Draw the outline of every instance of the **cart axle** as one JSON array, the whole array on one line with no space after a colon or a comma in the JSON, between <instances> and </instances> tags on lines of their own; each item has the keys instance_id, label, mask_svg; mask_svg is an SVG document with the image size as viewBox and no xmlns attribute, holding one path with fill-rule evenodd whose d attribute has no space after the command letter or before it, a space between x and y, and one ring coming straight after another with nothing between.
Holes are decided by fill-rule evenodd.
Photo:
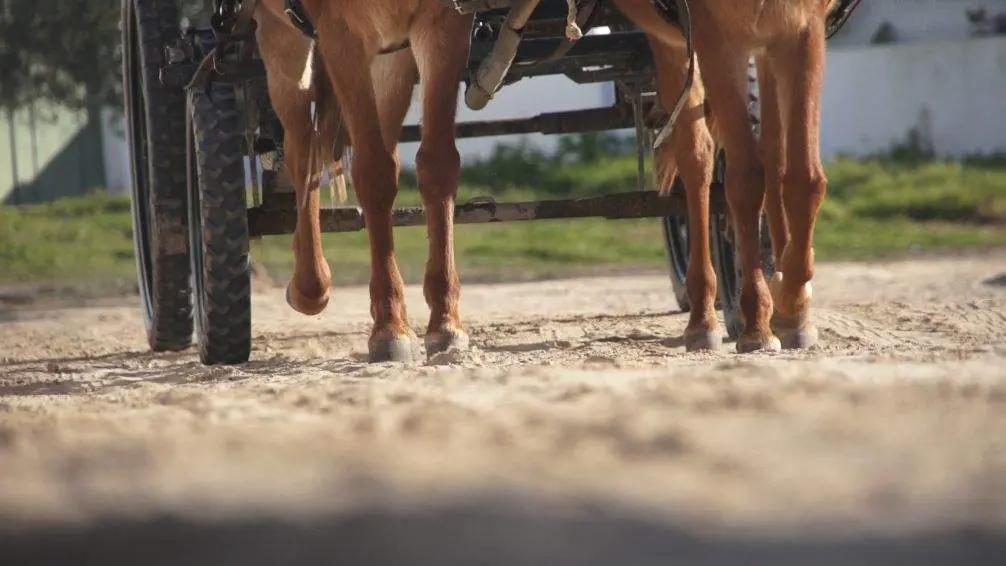
<instances>
[{"instance_id":1,"label":"cart axle","mask_svg":"<svg viewBox=\"0 0 1006 566\"><path fill-rule=\"evenodd\" d=\"M500 203L489 197L478 197L455 207L455 224L465 224L582 218L622 219L685 216L687 211L685 195L677 185L668 196L662 197L654 190L617 193L601 196L553 200ZM248 223L251 236L281 235L293 233L297 218L296 208L273 201L269 204L248 209ZM360 231L366 228L361 207L336 207L321 209L320 214L321 231L327 233ZM392 210L393 225L398 227L427 225L426 213L422 207L405 207ZM710 188L710 211L716 215L727 212L722 183L713 183Z\"/></svg>"}]
</instances>

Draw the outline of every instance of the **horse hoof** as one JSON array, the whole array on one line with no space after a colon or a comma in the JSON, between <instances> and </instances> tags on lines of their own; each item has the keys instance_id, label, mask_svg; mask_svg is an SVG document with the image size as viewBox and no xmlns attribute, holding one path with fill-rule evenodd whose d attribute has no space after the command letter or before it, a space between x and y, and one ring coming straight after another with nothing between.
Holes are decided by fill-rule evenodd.
<instances>
[{"instance_id":1,"label":"horse hoof","mask_svg":"<svg viewBox=\"0 0 1006 566\"><path fill-rule=\"evenodd\" d=\"M780 334L782 347L785 349L799 349L804 350L812 348L818 344L818 332L815 326L794 331Z\"/></svg>"},{"instance_id":2,"label":"horse hoof","mask_svg":"<svg viewBox=\"0 0 1006 566\"><path fill-rule=\"evenodd\" d=\"M457 351L464 351L468 349L470 345L470 339L467 333L457 329L449 328L444 330L427 332L425 339L425 344L427 356L432 356L436 354L450 350Z\"/></svg>"},{"instance_id":3,"label":"horse hoof","mask_svg":"<svg viewBox=\"0 0 1006 566\"><path fill-rule=\"evenodd\" d=\"M312 316L319 314L326 309L329 300L329 293L328 289L320 298L311 301L295 291L292 280L286 287L286 301L291 308L297 312L305 315Z\"/></svg>"},{"instance_id":4,"label":"horse hoof","mask_svg":"<svg viewBox=\"0 0 1006 566\"><path fill-rule=\"evenodd\" d=\"M697 331L686 331L684 337L686 352L713 351L718 351L722 349L723 341L723 333L717 330L701 330Z\"/></svg>"},{"instance_id":5,"label":"horse hoof","mask_svg":"<svg viewBox=\"0 0 1006 566\"><path fill-rule=\"evenodd\" d=\"M782 347L786 349L810 349L816 345L819 337L817 328L809 319L809 312L801 315L790 317L779 315L773 316L772 325L773 331L780 337Z\"/></svg>"},{"instance_id":6,"label":"horse hoof","mask_svg":"<svg viewBox=\"0 0 1006 566\"><path fill-rule=\"evenodd\" d=\"M371 340L368 346L368 362L373 363L396 362L411 362L415 360L416 349L411 338L406 337L387 340Z\"/></svg>"},{"instance_id":7,"label":"horse hoof","mask_svg":"<svg viewBox=\"0 0 1006 566\"><path fill-rule=\"evenodd\" d=\"M741 336L737 341L737 352L742 354L758 352L777 352L781 350L781 340L772 334L766 337L752 336Z\"/></svg>"}]
</instances>

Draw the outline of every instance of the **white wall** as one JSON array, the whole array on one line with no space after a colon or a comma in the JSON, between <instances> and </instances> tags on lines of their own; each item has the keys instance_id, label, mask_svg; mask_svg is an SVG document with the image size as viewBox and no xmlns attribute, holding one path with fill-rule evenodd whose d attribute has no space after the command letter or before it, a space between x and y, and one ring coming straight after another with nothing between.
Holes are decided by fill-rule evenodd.
<instances>
[{"instance_id":1,"label":"white wall","mask_svg":"<svg viewBox=\"0 0 1006 566\"><path fill-rule=\"evenodd\" d=\"M989 15L1006 12L1006 0L862 0L845 27L830 40L830 45L838 47L868 44L880 25L886 21L893 25L899 42L908 42L922 40L946 40L968 38L971 28L966 16L966 11L984 7Z\"/></svg>"},{"instance_id":2,"label":"white wall","mask_svg":"<svg viewBox=\"0 0 1006 566\"><path fill-rule=\"evenodd\" d=\"M461 84L458 100L458 122L479 121L526 117L531 117L543 113L609 106L614 103L614 88L611 83L579 85L563 76L549 76L525 79L503 87L483 110L472 111L464 103L464 84ZM535 145L547 150L554 149L558 135L529 134L518 136L501 136L459 139L457 143L463 163L489 155L497 142L515 143L522 138ZM403 166L413 167L418 142L400 145L400 155ZM420 122L421 110L417 88L416 99L406 118L406 124L416 124Z\"/></svg>"},{"instance_id":3,"label":"white wall","mask_svg":"<svg viewBox=\"0 0 1006 566\"><path fill-rule=\"evenodd\" d=\"M906 141L910 130L914 128L930 139L937 156L956 156L977 153L1006 151L1006 36L958 41L917 42L909 44L836 49L829 52L822 104L822 155L826 159L840 153L859 155L889 150L892 144Z\"/></svg>"},{"instance_id":4,"label":"white wall","mask_svg":"<svg viewBox=\"0 0 1006 566\"><path fill-rule=\"evenodd\" d=\"M17 179L14 178L14 168L11 162L10 132L5 113L0 112L0 202L2 202L12 189L19 184L30 182L36 176L36 164L39 172L65 148L67 143L85 126L87 119L86 113L82 111L75 111L41 102L37 104L35 127L35 139L37 150L37 164L32 157L31 123L28 109L22 109L14 114L14 144L17 161Z\"/></svg>"},{"instance_id":5,"label":"white wall","mask_svg":"<svg viewBox=\"0 0 1006 566\"><path fill-rule=\"evenodd\" d=\"M917 127L930 137L937 155L957 156L983 152L1006 151L1006 37L943 41L925 41L879 46L839 47L830 48L822 102L822 155L826 160L840 153L859 155L888 151L893 144L905 142L910 130ZM532 116L539 113L611 105L615 95L611 84L578 85L563 77L542 77L524 80L503 88L483 111L471 111L463 103L463 87L459 94L458 119L463 121ZM120 126L109 116L106 121L105 159L110 188L118 192L128 187L128 154ZM464 164L489 154L496 142L517 140L519 135L458 140ZM534 134L526 136L532 143L547 149L554 147L557 136ZM400 146L403 165L413 167L417 142ZM417 96L405 123L418 123L420 112ZM883 4L885 0L866 0L861 7Z\"/></svg>"},{"instance_id":6,"label":"white wall","mask_svg":"<svg viewBox=\"0 0 1006 566\"><path fill-rule=\"evenodd\" d=\"M110 108L104 108L102 112L102 132L104 165L107 191L113 194L124 195L129 193L131 181L129 155L125 140L125 132L126 122L124 114Z\"/></svg>"},{"instance_id":7,"label":"white wall","mask_svg":"<svg viewBox=\"0 0 1006 566\"><path fill-rule=\"evenodd\" d=\"M502 119L533 116L540 113L607 106L614 103L614 90L612 84L579 85L564 77L549 76L523 80L503 88L482 111L471 111L464 103L463 83L458 98L458 121ZM124 121L109 110L104 116L105 156L105 166L110 192L123 193L128 190L129 176L129 158L123 131ZM464 163L489 155L496 144L501 142L513 143L523 138L544 149L552 149L556 143L557 135L530 134L525 136L500 136L479 138L459 139L458 146ZM400 155L403 166L413 167L419 143L409 143L400 145ZM421 112L418 87L412 106L406 118L406 124L419 124Z\"/></svg>"}]
</instances>

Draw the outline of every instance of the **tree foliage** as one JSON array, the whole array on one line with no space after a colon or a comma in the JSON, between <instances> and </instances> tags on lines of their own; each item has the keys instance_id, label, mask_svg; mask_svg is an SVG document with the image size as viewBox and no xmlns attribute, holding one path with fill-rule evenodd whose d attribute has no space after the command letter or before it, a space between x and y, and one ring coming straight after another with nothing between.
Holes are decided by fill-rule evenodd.
<instances>
[{"instance_id":1,"label":"tree foliage","mask_svg":"<svg viewBox=\"0 0 1006 566\"><path fill-rule=\"evenodd\" d=\"M17 108L38 100L45 100L79 109L102 104L121 105L120 0L0 0L0 107Z\"/></svg>"},{"instance_id":2,"label":"tree foliage","mask_svg":"<svg viewBox=\"0 0 1006 566\"><path fill-rule=\"evenodd\" d=\"M36 96L41 86L40 82L31 72L33 54L39 50L36 46L41 34L37 33L37 7L28 2L12 0L3 0L0 4L0 107L7 109L17 109Z\"/></svg>"},{"instance_id":3,"label":"tree foliage","mask_svg":"<svg viewBox=\"0 0 1006 566\"><path fill-rule=\"evenodd\" d=\"M0 108L18 109L40 99L82 110L92 105L121 106L121 0L0 0ZM212 0L181 0L181 13L194 23L203 25Z\"/></svg>"}]
</instances>

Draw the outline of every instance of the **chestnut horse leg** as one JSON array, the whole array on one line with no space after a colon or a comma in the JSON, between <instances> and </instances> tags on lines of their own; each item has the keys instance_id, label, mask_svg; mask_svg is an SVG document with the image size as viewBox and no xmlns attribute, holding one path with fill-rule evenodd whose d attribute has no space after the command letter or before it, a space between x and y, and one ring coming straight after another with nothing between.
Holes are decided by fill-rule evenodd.
<instances>
[{"instance_id":1,"label":"chestnut horse leg","mask_svg":"<svg viewBox=\"0 0 1006 566\"><path fill-rule=\"evenodd\" d=\"M782 254L779 270L772 283L772 292L775 309L772 325L787 348L809 348L817 342L817 330L811 319L810 307L813 270L813 233L817 214L825 197L827 184L819 149L820 115L819 109L825 62L825 34L823 18L814 21L792 40L768 50L771 68L786 102L781 108L787 143L786 167L783 183L783 203L790 232L790 239Z\"/></svg>"},{"instance_id":2,"label":"chestnut horse leg","mask_svg":"<svg viewBox=\"0 0 1006 566\"><path fill-rule=\"evenodd\" d=\"M396 187L400 172L400 162L397 148L405 118L409 108L417 77L417 68L411 50L406 49L392 53L380 55L375 58L371 66L371 79L373 83L384 146L392 155Z\"/></svg>"},{"instance_id":3,"label":"chestnut horse leg","mask_svg":"<svg viewBox=\"0 0 1006 566\"><path fill-rule=\"evenodd\" d=\"M709 187L712 179L715 144L704 117L705 94L697 69L695 79L686 104L678 117L672 137L658 149L655 168L659 173L659 190L663 193L670 190L675 170L679 172L687 193L689 231L694 236L689 238L689 262L686 277L686 289L692 306L684 340L687 351L718 350L722 345L722 333L715 313L716 279L712 261L710 245ZM656 66L658 84L657 89L663 109L673 108L684 85L688 59L683 50L670 49L647 35Z\"/></svg>"},{"instance_id":4,"label":"chestnut horse leg","mask_svg":"<svg viewBox=\"0 0 1006 566\"><path fill-rule=\"evenodd\" d=\"M371 251L371 279L370 283L371 313L374 324L367 344L370 362L411 360L416 349L414 345L415 335L409 325L404 296L404 284L396 261L393 238L392 209L397 192L395 153L385 144L375 88L371 75L371 65L380 47L373 42L367 44L338 17L324 18L326 25L318 40L319 52L340 106L344 111L344 118L353 149L351 176L358 201L363 209Z\"/></svg>"},{"instance_id":5,"label":"chestnut horse leg","mask_svg":"<svg viewBox=\"0 0 1006 566\"><path fill-rule=\"evenodd\" d=\"M669 190L675 172L679 171L686 189L690 233L702 236L689 238L689 264L686 276L686 286L692 309L684 337L687 351L718 349L722 344L722 334L715 313L716 282L709 242L709 191L714 165L714 141L710 131L712 124L706 120L704 109L705 95L700 72L696 66L695 79L684 108L678 116L673 135L658 151L655 164L661 191ZM650 0L615 0L617 9L645 32L657 67L658 94L663 108L668 111L674 108L685 83L688 62L684 37L676 27L669 25Z\"/></svg>"},{"instance_id":6,"label":"chestnut horse leg","mask_svg":"<svg viewBox=\"0 0 1006 566\"><path fill-rule=\"evenodd\" d=\"M279 19L275 13L260 8L256 13L257 29L257 41L267 71L269 95L274 109L284 128L284 163L296 192L297 220L293 236L294 274L287 288L287 302L298 312L309 315L319 314L328 305L331 279L330 268L324 256L321 243L319 210L320 206L318 186L307 186L306 180L312 133L309 112L310 93L300 89L299 84L307 58L310 43L300 32Z\"/></svg>"},{"instance_id":7,"label":"chestnut horse leg","mask_svg":"<svg viewBox=\"0 0 1006 566\"><path fill-rule=\"evenodd\" d=\"M702 55L703 68L707 70L704 79L710 102L723 136L726 153L726 195L733 225L741 267L741 286L740 303L743 327L737 342L737 351L743 353L761 350L776 351L782 346L770 329L772 301L761 267L759 244L759 223L765 195L765 176L756 141L750 127L747 105L747 75L748 53L743 47L722 39L716 30L699 28L695 32L696 51ZM703 17L711 21L708 15L696 16Z\"/></svg>"},{"instance_id":8,"label":"chestnut horse leg","mask_svg":"<svg viewBox=\"0 0 1006 566\"><path fill-rule=\"evenodd\" d=\"M769 60L760 56L757 62L761 113L761 128L760 141L761 155L765 168L765 183L766 189L765 210L771 236L775 265L780 265L782 253L789 240L789 231L783 206L783 181L786 169L786 138L781 115L781 102L775 78L770 67Z\"/></svg>"},{"instance_id":9,"label":"chestnut horse leg","mask_svg":"<svg viewBox=\"0 0 1006 566\"><path fill-rule=\"evenodd\" d=\"M414 25L410 39L419 69L422 101L422 118L421 141L416 160L419 187L426 212L429 248L424 280L424 295L431 312L425 342L428 356L451 349L464 350L469 346L469 338L463 327L459 310L460 281L455 261L453 228L454 210L460 175L460 158L455 139L456 112L461 72L467 61L472 16L460 16L447 9L427 11Z\"/></svg>"}]
</instances>

